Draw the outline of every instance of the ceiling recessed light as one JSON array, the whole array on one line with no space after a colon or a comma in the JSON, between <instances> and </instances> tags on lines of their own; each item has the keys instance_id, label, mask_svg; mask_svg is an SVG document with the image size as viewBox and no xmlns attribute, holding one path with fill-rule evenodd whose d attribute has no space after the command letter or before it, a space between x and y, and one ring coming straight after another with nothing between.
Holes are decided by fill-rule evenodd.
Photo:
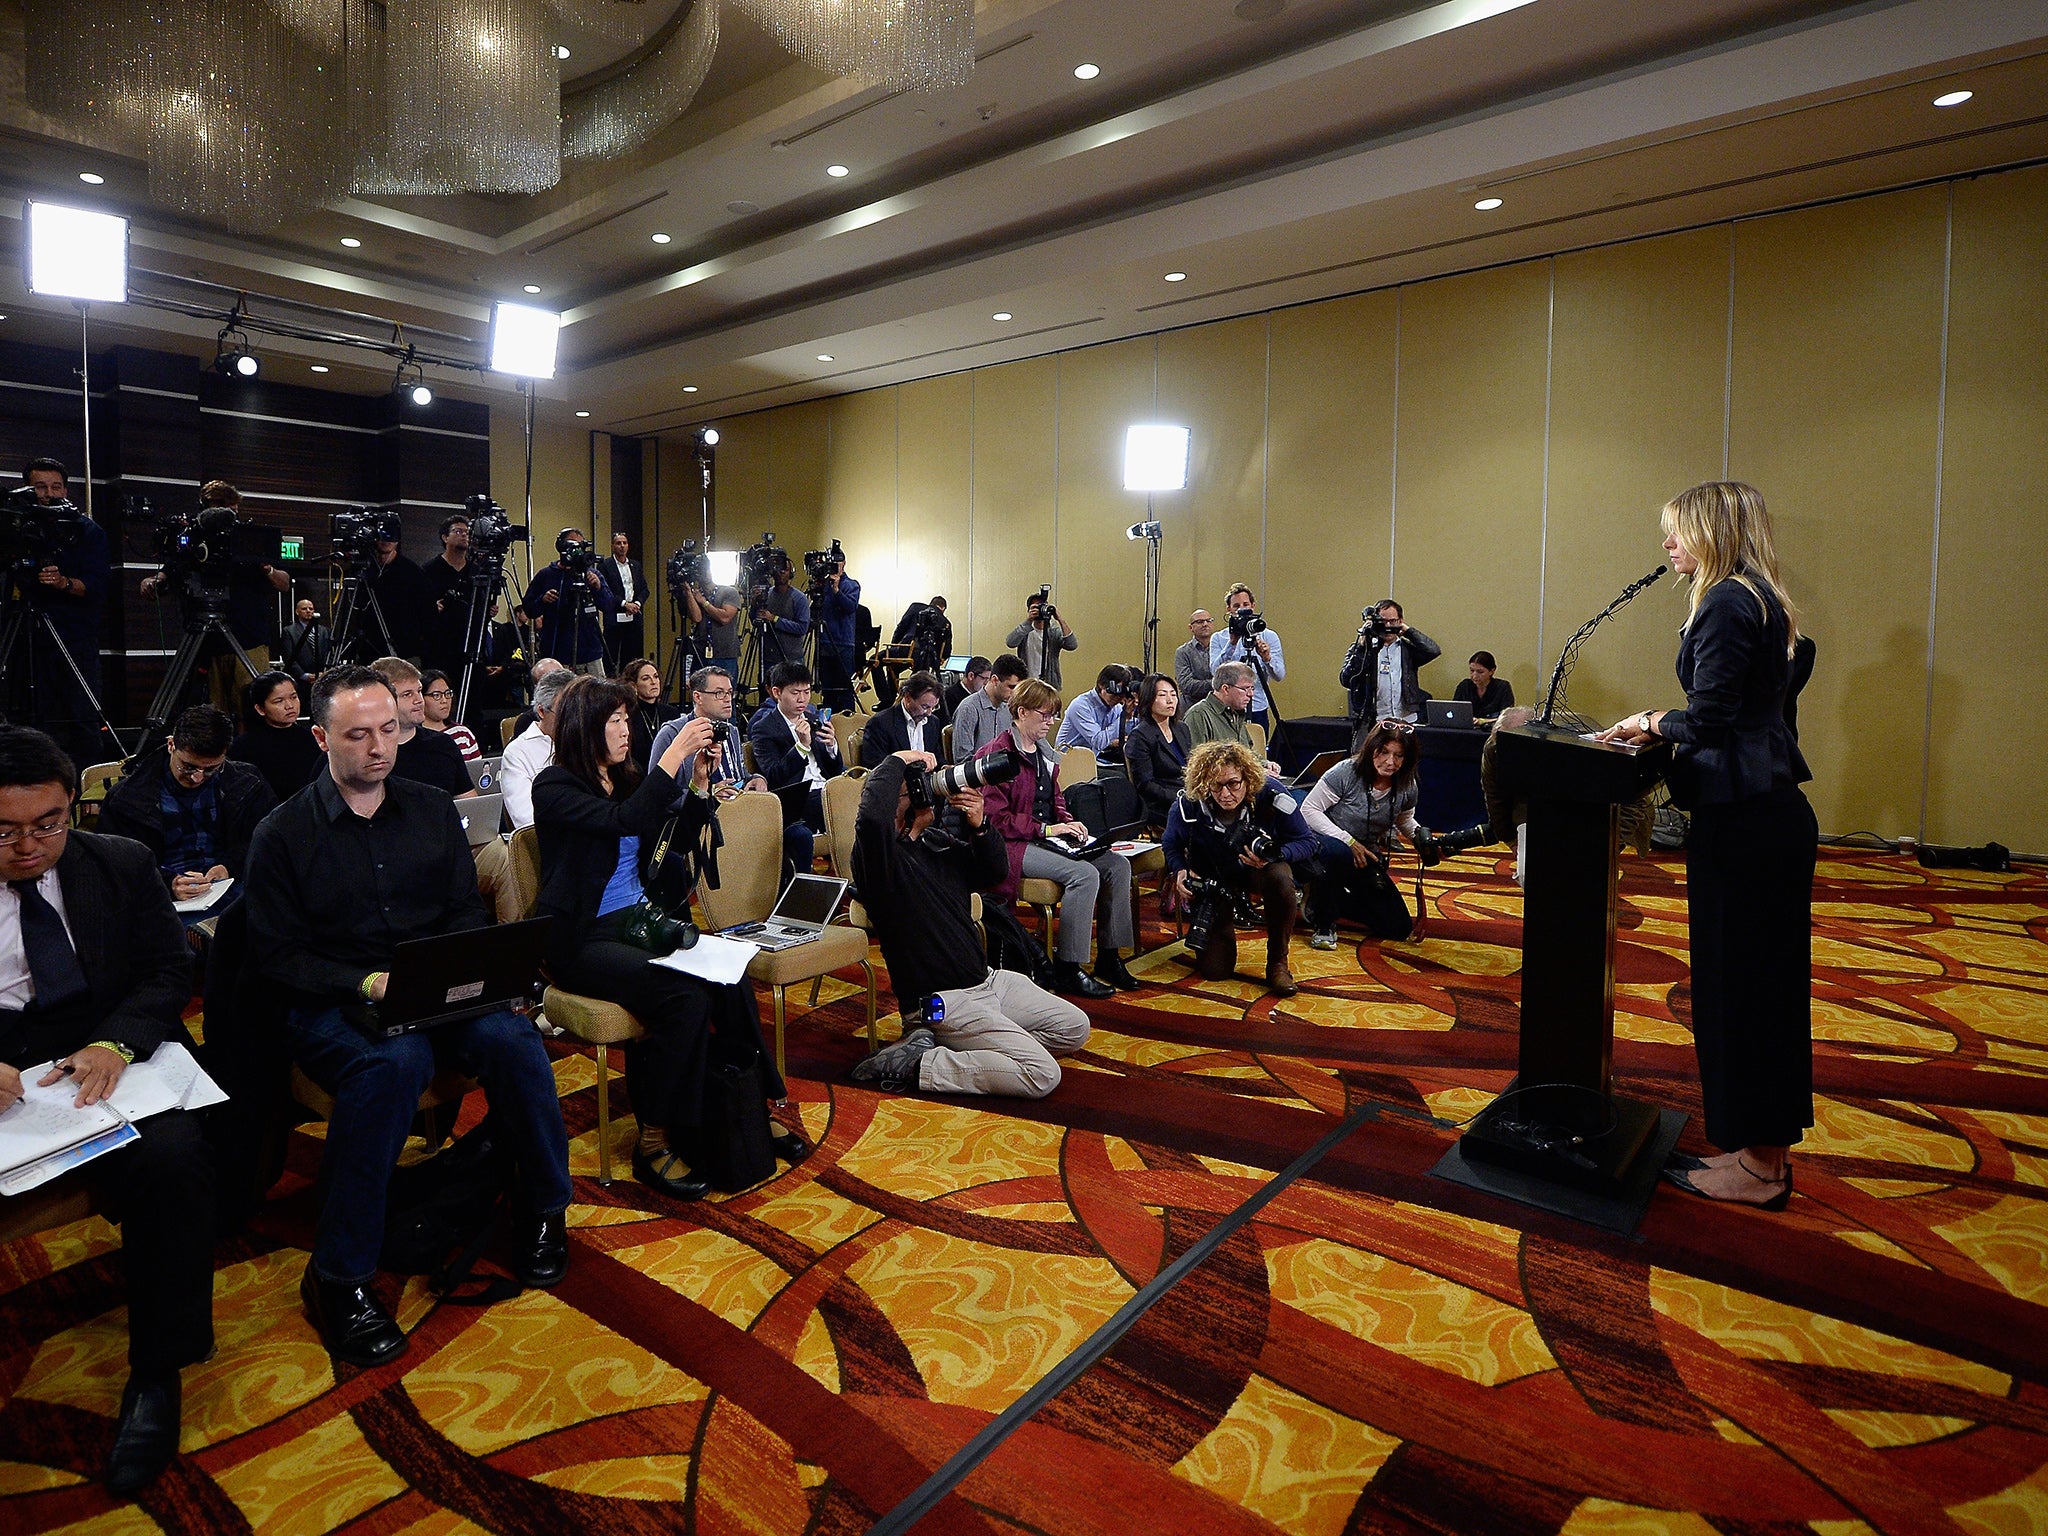
<instances>
[{"instance_id":1,"label":"ceiling recessed light","mask_svg":"<svg viewBox=\"0 0 2048 1536\"><path fill-rule=\"evenodd\" d=\"M1476 211L1491 211L1502 207L1503 200L1498 197L1486 197L1480 199L1473 205Z\"/></svg>"},{"instance_id":2,"label":"ceiling recessed light","mask_svg":"<svg viewBox=\"0 0 2048 1536\"><path fill-rule=\"evenodd\" d=\"M327 374L330 370L328 365L314 364L310 366L310 371L317 374Z\"/></svg>"},{"instance_id":3,"label":"ceiling recessed light","mask_svg":"<svg viewBox=\"0 0 2048 1536\"><path fill-rule=\"evenodd\" d=\"M738 216L750 215L760 211L760 205L750 200L744 199L735 199L730 201L725 205L728 212Z\"/></svg>"},{"instance_id":4,"label":"ceiling recessed light","mask_svg":"<svg viewBox=\"0 0 2048 1536\"><path fill-rule=\"evenodd\" d=\"M344 237L339 241L342 247L350 249L359 249L362 243L360 239L355 237Z\"/></svg>"},{"instance_id":5,"label":"ceiling recessed light","mask_svg":"<svg viewBox=\"0 0 2048 1536\"><path fill-rule=\"evenodd\" d=\"M575 412L575 416L580 419L589 417L591 413L587 410L579 410Z\"/></svg>"},{"instance_id":6,"label":"ceiling recessed light","mask_svg":"<svg viewBox=\"0 0 2048 1536\"><path fill-rule=\"evenodd\" d=\"M558 60L567 60L571 55L571 51L566 45L557 45L554 50L555 56Z\"/></svg>"},{"instance_id":7,"label":"ceiling recessed light","mask_svg":"<svg viewBox=\"0 0 2048 1536\"><path fill-rule=\"evenodd\" d=\"M101 174L90 172L80 172L78 179L85 184L95 186L102 185L105 179Z\"/></svg>"},{"instance_id":8,"label":"ceiling recessed light","mask_svg":"<svg viewBox=\"0 0 2048 1536\"><path fill-rule=\"evenodd\" d=\"M1098 65L1085 62L1074 67L1073 73L1076 78L1084 81L1096 79L1101 72Z\"/></svg>"},{"instance_id":9,"label":"ceiling recessed light","mask_svg":"<svg viewBox=\"0 0 2048 1536\"><path fill-rule=\"evenodd\" d=\"M826 174L831 177L842 178L850 174L849 168L842 164L833 164L826 167Z\"/></svg>"},{"instance_id":10,"label":"ceiling recessed light","mask_svg":"<svg viewBox=\"0 0 2048 1536\"><path fill-rule=\"evenodd\" d=\"M664 245L671 242L672 236L666 233L658 232L651 235L652 242L659 245Z\"/></svg>"},{"instance_id":11,"label":"ceiling recessed light","mask_svg":"<svg viewBox=\"0 0 2048 1536\"><path fill-rule=\"evenodd\" d=\"M1973 92L1968 90L1958 90L1943 94L1935 98L1933 104L1937 107L1946 108L1960 105L1967 102L1973 98Z\"/></svg>"},{"instance_id":12,"label":"ceiling recessed light","mask_svg":"<svg viewBox=\"0 0 2048 1536\"><path fill-rule=\"evenodd\" d=\"M1164 275L1164 280L1171 283L1178 283L1186 280L1187 274L1181 271L1173 271Z\"/></svg>"},{"instance_id":13,"label":"ceiling recessed light","mask_svg":"<svg viewBox=\"0 0 2048 1536\"><path fill-rule=\"evenodd\" d=\"M831 354L817 354L817 360L821 362L833 362L835 357Z\"/></svg>"},{"instance_id":14,"label":"ceiling recessed light","mask_svg":"<svg viewBox=\"0 0 2048 1536\"><path fill-rule=\"evenodd\" d=\"M536 295L542 292L540 285L534 284L527 284L523 286L523 291L531 295Z\"/></svg>"},{"instance_id":15,"label":"ceiling recessed light","mask_svg":"<svg viewBox=\"0 0 2048 1536\"><path fill-rule=\"evenodd\" d=\"M1003 311L993 312L992 319L998 322L1006 322L1012 320L1013 316L1011 312Z\"/></svg>"},{"instance_id":16,"label":"ceiling recessed light","mask_svg":"<svg viewBox=\"0 0 2048 1536\"><path fill-rule=\"evenodd\" d=\"M683 392L688 393L693 393L698 392L698 386L692 385L687 385L683 387Z\"/></svg>"}]
</instances>

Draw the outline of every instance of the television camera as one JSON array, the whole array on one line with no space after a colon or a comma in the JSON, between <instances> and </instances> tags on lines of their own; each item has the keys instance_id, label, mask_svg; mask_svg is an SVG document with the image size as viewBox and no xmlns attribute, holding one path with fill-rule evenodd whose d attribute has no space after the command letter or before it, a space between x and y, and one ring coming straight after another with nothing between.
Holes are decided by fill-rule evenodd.
<instances>
[{"instance_id":1,"label":"television camera","mask_svg":"<svg viewBox=\"0 0 2048 1536\"><path fill-rule=\"evenodd\" d=\"M82 513L70 500L44 504L38 501L33 486L23 485L0 499L0 562L25 593L35 593L38 572L53 563L57 553L73 544L79 535Z\"/></svg>"}]
</instances>

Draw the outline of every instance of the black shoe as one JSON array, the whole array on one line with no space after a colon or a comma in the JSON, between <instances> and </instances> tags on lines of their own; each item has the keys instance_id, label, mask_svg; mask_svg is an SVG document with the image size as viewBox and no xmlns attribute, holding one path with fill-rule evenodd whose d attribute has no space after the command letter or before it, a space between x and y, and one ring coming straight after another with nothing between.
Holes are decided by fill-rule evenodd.
<instances>
[{"instance_id":1,"label":"black shoe","mask_svg":"<svg viewBox=\"0 0 2048 1536\"><path fill-rule=\"evenodd\" d=\"M900 1094L918 1091L921 1063L924 1056L938 1045L933 1030L918 1026L908 1031L897 1041L881 1048L854 1065L850 1074L857 1081L874 1084L879 1091Z\"/></svg>"},{"instance_id":2,"label":"black shoe","mask_svg":"<svg viewBox=\"0 0 2048 1536\"><path fill-rule=\"evenodd\" d=\"M123 1393L114 1439L102 1477L108 1490L120 1498L132 1495L159 1477L178 1449L181 1412L180 1380L177 1371L132 1374Z\"/></svg>"},{"instance_id":3,"label":"black shoe","mask_svg":"<svg viewBox=\"0 0 2048 1536\"><path fill-rule=\"evenodd\" d=\"M564 1211L531 1218L526 1223L515 1254L514 1269L520 1280L529 1287L548 1288L559 1282L566 1274L569 1261L568 1233Z\"/></svg>"},{"instance_id":4,"label":"black shoe","mask_svg":"<svg viewBox=\"0 0 2048 1536\"><path fill-rule=\"evenodd\" d=\"M1118 990L1130 991L1139 990L1145 985L1129 971L1121 955L1113 950L1100 954L1093 973L1097 980L1108 984Z\"/></svg>"},{"instance_id":5,"label":"black shoe","mask_svg":"<svg viewBox=\"0 0 2048 1536\"><path fill-rule=\"evenodd\" d=\"M649 1154L636 1149L632 1158L632 1170L639 1181L660 1192L680 1201L694 1201L702 1198L711 1188L708 1180L688 1170L674 1153L665 1149Z\"/></svg>"},{"instance_id":6,"label":"black shoe","mask_svg":"<svg viewBox=\"0 0 2048 1536\"><path fill-rule=\"evenodd\" d=\"M769 1137L775 1156L793 1167L805 1160L814 1149L813 1145L805 1138L776 1123L771 1122Z\"/></svg>"},{"instance_id":7,"label":"black shoe","mask_svg":"<svg viewBox=\"0 0 2048 1536\"><path fill-rule=\"evenodd\" d=\"M408 1337L365 1284L331 1281L316 1276L309 1262L303 1274L300 1290L306 1312L333 1357L368 1369L386 1364L406 1352Z\"/></svg>"},{"instance_id":8,"label":"black shoe","mask_svg":"<svg viewBox=\"0 0 2048 1536\"><path fill-rule=\"evenodd\" d=\"M1674 1149L1664 1158L1663 1168L1685 1172L1701 1170L1708 1166L1704 1159Z\"/></svg>"},{"instance_id":9,"label":"black shoe","mask_svg":"<svg viewBox=\"0 0 2048 1536\"><path fill-rule=\"evenodd\" d=\"M1106 999L1114 996L1116 988L1084 972L1077 962L1060 961L1055 964L1052 980L1052 991L1094 1000Z\"/></svg>"}]
</instances>

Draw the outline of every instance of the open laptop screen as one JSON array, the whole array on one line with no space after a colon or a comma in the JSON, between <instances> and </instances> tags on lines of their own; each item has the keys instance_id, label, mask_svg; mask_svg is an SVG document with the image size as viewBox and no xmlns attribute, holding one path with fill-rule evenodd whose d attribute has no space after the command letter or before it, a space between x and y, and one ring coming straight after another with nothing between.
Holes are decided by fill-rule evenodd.
<instances>
[{"instance_id":1,"label":"open laptop screen","mask_svg":"<svg viewBox=\"0 0 2048 1536\"><path fill-rule=\"evenodd\" d=\"M771 916L772 921L822 927L830 921L838 904L845 883L841 880L798 874L784 892Z\"/></svg>"}]
</instances>

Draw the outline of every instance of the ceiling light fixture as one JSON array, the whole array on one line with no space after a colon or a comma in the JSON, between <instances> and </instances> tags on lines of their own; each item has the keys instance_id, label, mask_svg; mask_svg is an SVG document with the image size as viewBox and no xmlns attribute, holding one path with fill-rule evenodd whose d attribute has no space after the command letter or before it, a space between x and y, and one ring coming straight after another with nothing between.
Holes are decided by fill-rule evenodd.
<instances>
[{"instance_id":1,"label":"ceiling light fixture","mask_svg":"<svg viewBox=\"0 0 2048 1536\"><path fill-rule=\"evenodd\" d=\"M571 55L571 51L566 45L556 45L554 53L557 60L567 60Z\"/></svg>"},{"instance_id":2,"label":"ceiling light fixture","mask_svg":"<svg viewBox=\"0 0 2048 1536\"><path fill-rule=\"evenodd\" d=\"M1492 211L1499 208L1503 205L1503 200L1495 196L1490 196L1477 200L1473 206L1476 211Z\"/></svg>"},{"instance_id":3,"label":"ceiling light fixture","mask_svg":"<svg viewBox=\"0 0 2048 1536\"><path fill-rule=\"evenodd\" d=\"M698 386L692 385L687 385L683 386L683 393L693 393L698 392Z\"/></svg>"},{"instance_id":4,"label":"ceiling light fixture","mask_svg":"<svg viewBox=\"0 0 2048 1536\"><path fill-rule=\"evenodd\" d=\"M539 295L542 291L540 285L534 284L527 284L523 286L523 291L531 295Z\"/></svg>"},{"instance_id":5,"label":"ceiling light fixture","mask_svg":"<svg viewBox=\"0 0 2048 1536\"><path fill-rule=\"evenodd\" d=\"M660 232L656 232L650 236L652 242L658 245L665 245L671 242L672 236L666 233Z\"/></svg>"},{"instance_id":6,"label":"ceiling light fixture","mask_svg":"<svg viewBox=\"0 0 2048 1536\"><path fill-rule=\"evenodd\" d=\"M425 382L423 369L416 361L413 351L409 347L396 369L392 387L394 392L404 395L416 407L425 407L433 403L433 392Z\"/></svg>"},{"instance_id":7,"label":"ceiling light fixture","mask_svg":"<svg viewBox=\"0 0 2048 1536\"><path fill-rule=\"evenodd\" d=\"M361 247L362 242L359 238L353 237L343 237L340 241L341 246L348 249L356 249Z\"/></svg>"},{"instance_id":8,"label":"ceiling light fixture","mask_svg":"<svg viewBox=\"0 0 2048 1536\"><path fill-rule=\"evenodd\" d=\"M849 168L842 164L831 164L826 167L826 175L835 178L844 178L850 174Z\"/></svg>"},{"instance_id":9,"label":"ceiling light fixture","mask_svg":"<svg viewBox=\"0 0 2048 1536\"><path fill-rule=\"evenodd\" d=\"M1164 275L1164 281L1171 283L1184 282L1187 278L1187 274L1182 271L1172 271Z\"/></svg>"},{"instance_id":10,"label":"ceiling light fixture","mask_svg":"<svg viewBox=\"0 0 2048 1536\"><path fill-rule=\"evenodd\" d=\"M1101 72L1099 66L1093 63L1085 62L1076 66L1073 71L1075 78L1085 81L1092 80L1098 77Z\"/></svg>"},{"instance_id":11,"label":"ceiling light fixture","mask_svg":"<svg viewBox=\"0 0 2048 1536\"><path fill-rule=\"evenodd\" d=\"M78 179L87 185L98 186L104 184L105 177L100 174L88 171L79 173Z\"/></svg>"},{"instance_id":12,"label":"ceiling light fixture","mask_svg":"<svg viewBox=\"0 0 2048 1536\"><path fill-rule=\"evenodd\" d=\"M1973 99L1974 92L1967 90L1958 90L1949 92L1934 98L1933 105L1939 108L1946 108L1961 105Z\"/></svg>"},{"instance_id":13,"label":"ceiling light fixture","mask_svg":"<svg viewBox=\"0 0 2048 1536\"><path fill-rule=\"evenodd\" d=\"M249 380L257 377L260 371L260 361L251 349L247 336L232 326L222 328L217 339L217 348L213 366L216 371L226 377Z\"/></svg>"},{"instance_id":14,"label":"ceiling light fixture","mask_svg":"<svg viewBox=\"0 0 2048 1536\"><path fill-rule=\"evenodd\" d=\"M999 311L992 314L992 320L999 322L1006 322L1010 321L1014 318L1011 312L1003 311Z\"/></svg>"},{"instance_id":15,"label":"ceiling light fixture","mask_svg":"<svg viewBox=\"0 0 2048 1536\"><path fill-rule=\"evenodd\" d=\"M588 418L591 413L587 410L577 410L574 415L579 419Z\"/></svg>"},{"instance_id":16,"label":"ceiling light fixture","mask_svg":"<svg viewBox=\"0 0 2048 1536\"><path fill-rule=\"evenodd\" d=\"M325 374L330 371L329 366L321 364L311 364L310 371L317 374Z\"/></svg>"},{"instance_id":17,"label":"ceiling light fixture","mask_svg":"<svg viewBox=\"0 0 2048 1536\"><path fill-rule=\"evenodd\" d=\"M816 356L818 361L828 363L834 361L834 355L830 354L817 354Z\"/></svg>"}]
</instances>

